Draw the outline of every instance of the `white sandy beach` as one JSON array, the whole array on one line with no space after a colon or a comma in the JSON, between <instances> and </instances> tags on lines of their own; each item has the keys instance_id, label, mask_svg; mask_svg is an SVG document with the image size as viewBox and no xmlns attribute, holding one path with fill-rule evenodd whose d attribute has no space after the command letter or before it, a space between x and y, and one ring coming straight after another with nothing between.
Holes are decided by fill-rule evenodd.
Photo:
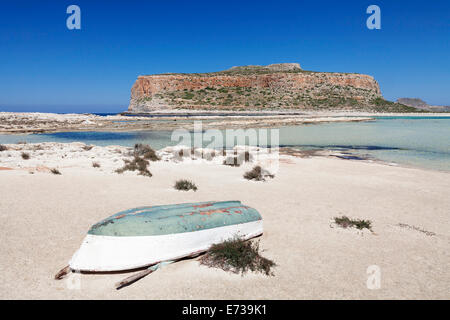
<instances>
[{"instance_id":1,"label":"white sandy beach","mask_svg":"<svg viewBox=\"0 0 450 320\"><path fill-rule=\"evenodd\" d=\"M248 164L237 168L197 161L190 163L152 162L150 167L153 177L149 178L130 173L119 175L111 171L122 163L113 159L122 157L116 147L106 148L94 147L85 159L71 162L69 156L44 160L45 150L36 151L30 160L17 160L16 156L3 155L0 159L0 215L2 240L0 244L0 298L7 299L287 299L449 299L450 275L448 268L450 264L450 197L450 173L392 166L382 164L321 157L302 158L282 156L276 177L266 182L246 181L241 175L250 168ZM139 206L212 200L238 200L257 209L263 217L265 231L260 240L264 255L278 263L274 278L252 273L242 276L202 266L194 258L167 266L126 288L116 291L113 284L130 274L81 275L80 289L70 289L73 275L67 280L53 281L54 274L65 265L78 247L91 225L118 211ZM339 215L372 220L375 234L354 232L330 227L330 219ZM367 267L375 264L381 269L381 288L373 291L367 288ZM196 193L173 190L174 181L181 178L192 179L200 189ZM63 175L51 175L46 168L57 164ZM90 161L98 161L103 167L93 168ZM428 235L411 227L434 233ZM412 228L400 227L399 223L406 224Z\"/></svg>"}]
</instances>

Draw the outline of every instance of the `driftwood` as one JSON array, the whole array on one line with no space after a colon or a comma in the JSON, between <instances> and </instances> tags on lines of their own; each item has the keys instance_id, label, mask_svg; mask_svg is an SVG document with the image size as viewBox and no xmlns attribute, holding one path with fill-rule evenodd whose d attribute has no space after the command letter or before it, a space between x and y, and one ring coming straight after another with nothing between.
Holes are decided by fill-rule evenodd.
<instances>
[{"instance_id":1,"label":"driftwood","mask_svg":"<svg viewBox=\"0 0 450 320\"><path fill-rule=\"evenodd\" d=\"M117 290L118 290L131 284L142 278L155 271L154 269L149 268L147 269L142 271L126 278L119 282L115 284Z\"/></svg>"},{"instance_id":2,"label":"driftwood","mask_svg":"<svg viewBox=\"0 0 450 320\"><path fill-rule=\"evenodd\" d=\"M64 278L67 274L71 272L71 270L70 266L66 266L57 273L54 278L56 280L60 280Z\"/></svg>"}]
</instances>

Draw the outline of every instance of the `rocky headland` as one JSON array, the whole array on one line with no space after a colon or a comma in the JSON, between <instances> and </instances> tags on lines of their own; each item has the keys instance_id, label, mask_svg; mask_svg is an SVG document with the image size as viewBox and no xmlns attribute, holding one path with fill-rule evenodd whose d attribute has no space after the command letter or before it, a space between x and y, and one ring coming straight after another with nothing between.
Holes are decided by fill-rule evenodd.
<instances>
[{"instance_id":1,"label":"rocky headland","mask_svg":"<svg viewBox=\"0 0 450 320\"><path fill-rule=\"evenodd\" d=\"M418 110L399 103L394 103L383 99L378 83L372 76L361 74L349 73L316 72L303 70L298 63L284 63L265 66L247 66L233 67L224 71L208 73L196 73L186 74L176 73L139 76L131 89L131 98L128 113L138 113L168 110L220 110L243 111L249 110L266 111L270 110L349 111L382 112L413 112Z\"/></svg>"}]
</instances>

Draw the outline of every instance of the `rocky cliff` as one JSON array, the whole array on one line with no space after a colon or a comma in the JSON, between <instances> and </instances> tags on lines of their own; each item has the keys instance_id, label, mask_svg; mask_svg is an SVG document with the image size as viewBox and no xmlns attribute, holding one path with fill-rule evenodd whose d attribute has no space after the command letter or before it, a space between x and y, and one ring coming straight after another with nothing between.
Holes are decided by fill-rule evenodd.
<instances>
[{"instance_id":1,"label":"rocky cliff","mask_svg":"<svg viewBox=\"0 0 450 320\"><path fill-rule=\"evenodd\" d=\"M332 109L341 110L390 111L403 110L405 106L385 101L382 97L378 83L371 76L358 74L314 72L302 70L297 62L264 66L251 66L233 67L225 71L210 73L180 74L166 74L139 76L131 90L131 99L128 111L134 113L173 109L222 110L276 110L281 109L328 110Z\"/></svg>"}]
</instances>

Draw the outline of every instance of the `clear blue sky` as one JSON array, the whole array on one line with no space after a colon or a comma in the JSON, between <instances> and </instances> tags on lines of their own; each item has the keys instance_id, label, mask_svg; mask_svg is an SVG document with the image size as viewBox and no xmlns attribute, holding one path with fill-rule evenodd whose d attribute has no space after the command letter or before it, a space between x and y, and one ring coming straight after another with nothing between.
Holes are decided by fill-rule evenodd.
<instances>
[{"instance_id":1,"label":"clear blue sky","mask_svg":"<svg viewBox=\"0 0 450 320\"><path fill-rule=\"evenodd\" d=\"M138 75L171 72L206 72L222 70L237 65L299 62L306 70L365 73L372 75L380 84L384 97L392 101L400 97L420 97L429 103L450 105L450 1L379 1L300 1L248 1L220 0L198 1L151 1L135 0L123 1L41 0L37 1L1 0L0 6L0 111L103 112L116 112L125 110L128 104L131 86ZM81 7L81 30L67 30L66 25L66 9L71 3ZM381 30L367 30L366 25L366 9L371 3L381 7Z\"/></svg>"}]
</instances>

